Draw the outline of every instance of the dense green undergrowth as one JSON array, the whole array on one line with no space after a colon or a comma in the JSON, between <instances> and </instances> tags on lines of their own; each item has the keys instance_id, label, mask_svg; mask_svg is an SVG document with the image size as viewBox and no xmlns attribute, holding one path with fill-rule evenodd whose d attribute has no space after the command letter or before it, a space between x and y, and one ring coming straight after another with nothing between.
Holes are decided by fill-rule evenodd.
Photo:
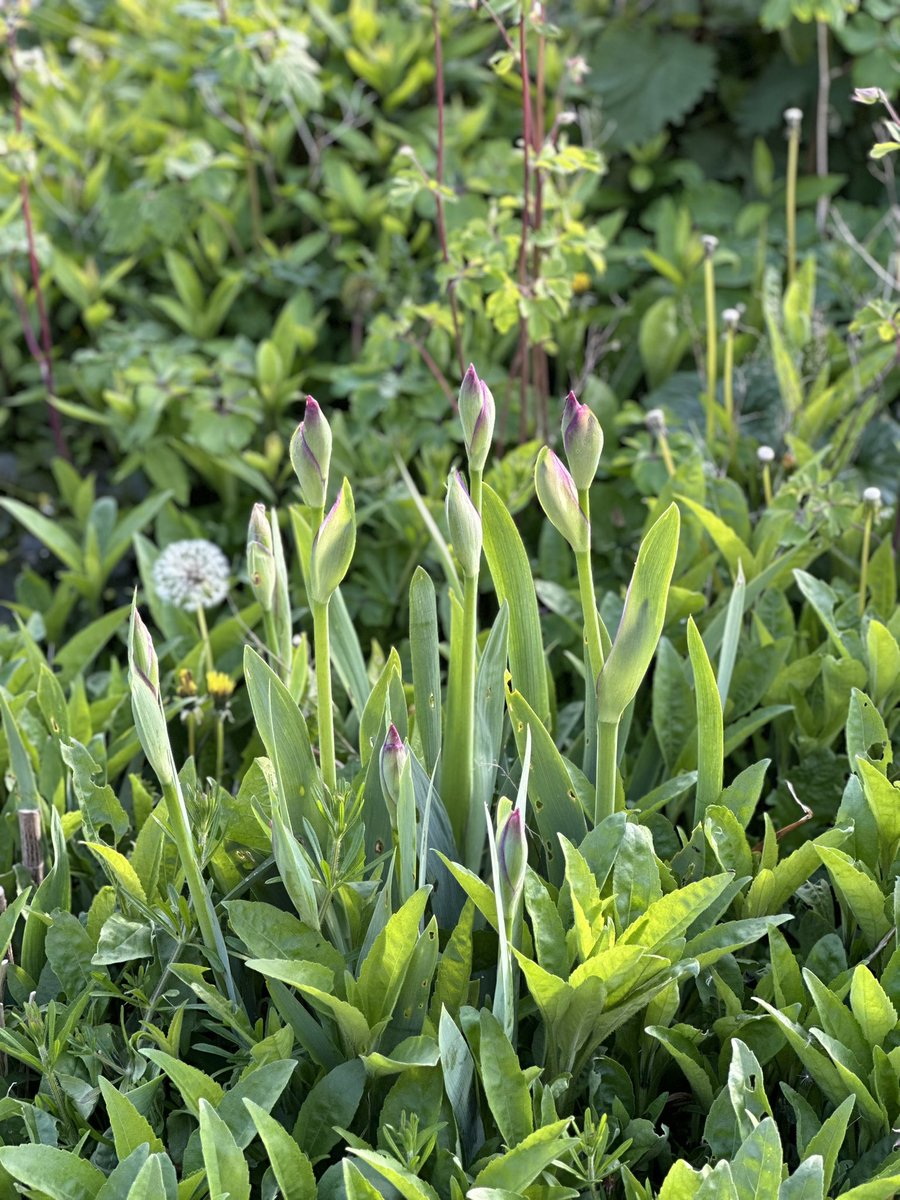
<instances>
[{"instance_id":1,"label":"dense green undergrowth","mask_svg":"<svg viewBox=\"0 0 900 1200\"><path fill-rule=\"evenodd\" d=\"M86 5L43 1L15 30L7 78L27 117L0 166L9 197L6 319L0 341L16 476L0 506L14 585L0 634L0 1200L249 1200L462 1200L888 1198L900 1192L900 950L898 944L900 629L896 564L898 331L891 222L861 161L872 143L892 140L893 6L717 1L700 17L691 4L533 9L520 32L516 6L423 13L391 5ZM815 175L808 116L822 40L831 55L832 168ZM441 50L447 100L441 166L432 101ZM28 266L24 204L36 217L37 276ZM48 452L48 395L68 453ZM52 355L44 357L39 307L48 302ZM29 362L18 319L38 328ZM889 150L872 167L891 188ZM522 88L520 33L532 68Z\"/></svg>"}]
</instances>

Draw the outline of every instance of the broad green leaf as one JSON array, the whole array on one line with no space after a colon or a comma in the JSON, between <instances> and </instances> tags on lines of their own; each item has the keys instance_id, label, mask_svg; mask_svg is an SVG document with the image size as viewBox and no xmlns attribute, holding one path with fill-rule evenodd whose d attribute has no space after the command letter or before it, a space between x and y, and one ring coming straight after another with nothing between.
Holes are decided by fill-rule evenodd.
<instances>
[{"instance_id":1,"label":"broad green leaf","mask_svg":"<svg viewBox=\"0 0 900 1200\"><path fill-rule=\"evenodd\" d=\"M825 1120L818 1131L801 1150L803 1158L822 1155L824 1168L824 1185L826 1193L830 1190L832 1177L856 1102L855 1097L850 1094Z\"/></svg>"},{"instance_id":2,"label":"broad green leaf","mask_svg":"<svg viewBox=\"0 0 900 1200\"><path fill-rule=\"evenodd\" d=\"M778 1194L778 1200L824 1200L825 1192L825 1183L823 1157L818 1154L805 1159L792 1174L782 1182Z\"/></svg>"},{"instance_id":3,"label":"broad green leaf","mask_svg":"<svg viewBox=\"0 0 900 1200\"><path fill-rule=\"evenodd\" d=\"M694 678L695 699L697 711L697 767L698 773L694 817L694 825L701 822L710 806L718 803L723 785L724 735L722 708L714 672L701 636L692 618L688 618L687 641Z\"/></svg>"},{"instance_id":4,"label":"broad green leaf","mask_svg":"<svg viewBox=\"0 0 900 1200\"><path fill-rule=\"evenodd\" d=\"M837 891L847 904L869 945L874 948L890 927L885 911L885 901L880 888L873 879L857 867L849 856L840 850L819 845L817 849L820 859L827 869Z\"/></svg>"},{"instance_id":5,"label":"broad green leaf","mask_svg":"<svg viewBox=\"0 0 900 1200\"><path fill-rule=\"evenodd\" d=\"M481 1011L479 1052L481 1081L487 1102L505 1144L509 1147L515 1147L533 1132L533 1117L530 1090L516 1053L501 1025L488 1010Z\"/></svg>"},{"instance_id":6,"label":"broad green leaf","mask_svg":"<svg viewBox=\"0 0 900 1200\"><path fill-rule=\"evenodd\" d=\"M900 787L893 785L878 768L866 759L858 757L856 764L865 797L878 828L879 839L882 843L882 851L888 859L892 856L900 838Z\"/></svg>"},{"instance_id":7,"label":"broad green leaf","mask_svg":"<svg viewBox=\"0 0 900 1200\"><path fill-rule=\"evenodd\" d=\"M136 1149L143 1144L148 1144L151 1154L165 1151L162 1142L158 1139L148 1121L137 1109L127 1096L119 1091L106 1078L100 1077L99 1084L110 1122L117 1156L120 1160L124 1160Z\"/></svg>"},{"instance_id":8,"label":"broad green leaf","mask_svg":"<svg viewBox=\"0 0 900 1200\"><path fill-rule=\"evenodd\" d=\"M789 348L782 329L781 292L778 272L774 266L769 266L765 273L763 287L763 308L775 372L784 405L789 416L799 411L803 404L803 389L799 371Z\"/></svg>"},{"instance_id":9,"label":"broad green leaf","mask_svg":"<svg viewBox=\"0 0 900 1200\"><path fill-rule=\"evenodd\" d=\"M55 657L54 663L60 682L66 686L78 675L86 671L114 635L123 629L130 611L130 606L123 606L100 617L83 628L64 645Z\"/></svg>"},{"instance_id":10,"label":"broad green leaf","mask_svg":"<svg viewBox=\"0 0 900 1200\"><path fill-rule=\"evenodd\" d=\"M798 568L793 571L794 578L802 594L820 620L840 658L849 658L850 654L836 626L834 612L836 601L835 593L826 583Z\"/></svg>"},{"instance_id":11,"label":"broad green leaf","mask_svg":"<svg viewBox=\"0 0 900 1200\"><path fill-rule=\"evenodd\" d=\"M501 1188L508 1191L524 1192L552 1162L574 1144L575 1140L564 1133L570 1122L568 1118L541 1127L512 1149L493 1159L483 1168L474 1181L474 1188Z\"/></svg>"},{"instance_id":12,"label":"broad green leaf","mask_svg":"<svg viewBox=\"0 0 900 1200\"><path fill-rule=\"evenodd\" d=\"M616 726L635 695L645 675L657 646L665 618L666 604L678 548L680 517L677 505L671 504L652 526L642 541L626 596L621 621L598 681L598 721Z\"/></svg>"},{"instance_id":13,"label":"broad green leaf","mask_svg":"<svg viewBox=\"0 0 900 1200\"><path fill-rule=\"evenodd\" d=\"M94 1200L105 1181L103 1173L85 1159L76 1154L46 1145L22 1145L0 1148L0 1164L15 1180L50 1200Z\"/></svg>"},{"instance_id":14,"label":"broad green leaf","mask_svg":"<svg viewBox=\"0 0 900 1200\"><path fill-rule=\"evenodd\" d=\"M666 1027L648 1025L645 1029L646 1033L661 1043L681 1068L701 1105L708 1110L713 1103L714 1095L714 1083L708 1060L699 1047L703 1035L691 1026L685 1025Z\"/></svg>"},{"instance_id":15,"label":"broad green leaf","mask_svg":"<svg viewBox=\"0 0 900 1200\"><path fill-rule=\"evenodd\" d=\"M381 1020L391 1015L409 966L430 889L422 888L414 893L398 911L392 915L372 946L360 967L358 979L359 995L368 1025L373 1027Z\"/></svg>"},{"instance_id":16,"label":"broad green leaf","mask_svg":"<svg viewBox=\"0 0 900 1200\"><path fill-rule=\"evenodd\" d=\"M217 1199L225 1195L231 1200L251 1200L249 1169L243 1154L237 1145L228 1127L208 1101L201 1099L199 1105L200 1140L211 1197Z\"/></svg>"},{"instance_id":17,"label":"broad green leaf","mask_svg":"<svg viewBox=\"0 0 900 1200\"><path fill-rule=\"evenodd\" d=\"M731 875L726 873L702 879L668 893L649 905L645 912L622 932L617 944L639 945L647 949L652 950L683 935L693 923L722 893L731 880Z\"/></svg>"},{"instance_id":18,"label":"broad green leaf","mask_svg":"<svg viewBox=\"0 0 900 1200\"><path fill-rule=\"evenodd\" d=\"M222 1087L213 1079L195 1067L178 1059L159 1049L147 1048L142 1050L143 1055L160 1067L176 1086L187 1109L197 1118L200 1114L200 1101L207 1101L214 1109L221 1104L224 1094Z\"/></svg>"},{"instance_id":19,"label":"broad green leaf","mask_svg":"<svg viewBox=\"0 0 900 1200\"><path fill-rule=\"evenodd\" d=\"M313 1086L300 1108L292 1135L300 1147L313 1163L328 1155L342 1137L334 1128L348 1128L352 1123L362 1098L366 1080L366 1072L363 1063L356 1058L341 1064L328 1073Z\"/></svg>"},{"instance_id":20,"label":"broad green leaf","mask_svg":"<svg viewBox=\"0 0 900 1200\"><path fill-rule=\"evenodd\" d=\"M281 1193L283 1200L316 1200L316 1184L310 1161L284 1127L265 1110L250 1100L245 1098L244 1103L251 1117L266 1151L269 1163Z\"/></svg>"},{"instance_id":21,"label":"broad green leaf","mask_svg":"<svg viewBox=\"0 0 900 1200\"><path fill-rule=\"evenodd\" d=\"M437 1041L431 1036L411 1036L398 1043L389 1054L375 1052L361 1056L369 1074L374 1077L383 1077L397 1074L415 1067L433 1067L439 1064L439 1049Z\"/></svg>"},{"instance_id":22,"label":"broad green leaf","mask_svg":"<svg viewBox=\"0 0 900 1200\"><path fill-rule=\"evenodd\" d=\"M870 1047L881 1046L886 1040L888 1035L896 1028L898 1019L897 1013L888 996L869 968L864 964L858 964L854 970L851 984L850 997L851 1008Z\"/></svg>"},{"instance_id":23,"label":"broad green leaf","mask_svg":"<svg viewBox=\"0 0 900 1200\"><path fill-rule=\"evenodd\" d=\"M520 694L541 723L546 723L551 715L542 635L532 571L527 554L512 518L497 494L486 484L483 490L483 509L482 518L485 554L499 603L507 602L509 609L509 657L513 688Z\"/></svg>"},{"instance_id":24,"label":"broad green leaf","mask_svg":"<svg viewBox=\"0 0 900 1200\"><path fill-rule=\"evenodd\" d=\"M26 530L45 546L66 566L78 574L82 569L82 552L75 540L56 522L51 520L32 507L17 500L2 499L0 506L24 526Z\"/></svg>"},{"instance_id":25,"label":"broad green leaf","mask_svg":"<svg viewBox=\"0 0 900 1200\"><path fill-rule=\"evenodd\" d=\"M382 1153L358 1148L351 1148L352 1152L376 1171L406 1200L438 1200L438 1194L430 1185L413 1174L394 1159Z\"/></svg>"},{"instance_id":26,"label":"broad green leaf","mask_svg":"<svg viewBox=\"0 0 900 1200\"><path fill-rule=\"evenodd\" d=\"M147 902L146 895L135 870L127 858L112 848L102 843L86 842L85 844L108 869L113 882L128 896L138 901L142 905L146 906Z\"/></svg>"},{"instance_id":27,"label":"broad green leaf","mask_svg":"<svg viewBox=\"0 0 900 1200\"><path fill-rule=\"evenodd\" d=\"M859 760L869 761L885 772L890 767L893 757L890 738L881 715L868 696L857 688L852 688L845 731L848 757L853 770Z\"/></svg>"},{"instance_id":28,"label":"broad green leaf","mask_svg":"<svg viewBox=\"0 0 900 1200\"><path fill-rule=\"evenodd\" d=\"M756 560L751 550L723 519L696 501L686 496L679 496L678 499L698 520L724 558L735 581L735 592L737 608L729 604L725 621L726 629L743 615L745 599L745 591L742 581L745 573L749 581L756 575Z\"/></svg>"}]
</instances>

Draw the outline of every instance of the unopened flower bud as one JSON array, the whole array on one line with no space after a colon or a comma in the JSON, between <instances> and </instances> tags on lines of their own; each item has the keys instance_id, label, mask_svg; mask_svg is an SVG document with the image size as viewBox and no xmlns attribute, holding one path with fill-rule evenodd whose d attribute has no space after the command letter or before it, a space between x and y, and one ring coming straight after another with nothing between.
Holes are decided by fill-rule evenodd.
<instances>
[{"instance_id":1,"label":"unopened flower bud","mask_svg":"<svg viewBox=\"0 0 900 1200\"><path fill-rule=\"evenodd\" d=\"M334 592L343 580L351 563L355 547L356 535L355 505L349 481L345 478L337 498L320 526L312 545L309 581L309 595L314 603L327 604Z\"/></svg>"},{"instance_id":2,"label":"unopened flower bud","mask_svg":"<svg viewBox=\"0 0 900 1200\"><path fill-rule=\"evenodd\" d=\"M881 504L882 494L880 489L876 486L869 486L863 492L863 500L865 504L873 508L877 508Z\"/></svg>"},{"instance_id":3,"label":"unopened flower bud","mask_svg":"<svg viewBox=\"0 0 900 1200\"><path fill-rule=\"evenodd\" d=\"M172 785L177 779L168 736L167 723L160 696L158 660L151 637L133 602L129 635L128 655L131 677L130 684L133 718L139 741L149 763L163 786Z\"/></svg>"},{"instance_id":4,"label":"unopened flower bud","mask_svg":"<svg viewBox=\"0 0 900 1200\"><path fill-rule=\"evenodd\" d=\"M576 554L588 552L590 546L590 529L588 521L581 509L575 484L572 476L555 453L545 446L538 455L535 470L535 486L538 499L547 517L567 541Z\"/></svg>"},{"instance_id":5,"label":"unopened flower bud","mask_svg":"<svg viewBox=\"0 0 900 1200\"><path fill-rule=\"evenodd\" d=\"M265 612L271 612L274 604L277 575L273 549L272 532L264 505L257 503L252 510L248 529L247 550L247 564L250 583L255 597Z\"/></svg>"},{"instance_id":6,"label":"unopened flower bud","mask_svg":"<svg viewBox=\"0 0 900 1200\"><path fill-rule=\"evenodd\" d=\"M801 109L796 107L786 109L783 115L789 131L799 128L802 122L803 117L803 113Z\"/></svg>"},{"instance_id":7,"label":"unopened flower bud","mask_svg":"<svg viewBox=\"0 0 900 1200\"><path fill-rule=\"evenodd\" d=\"M470 470L479 472L483 471L492 442L495 419L495 403L490 389L478 376L474 366L470 364L459 391L458 404Z\"/></svg>"},{"instance_id":8,"label":"unopened flower bud","mask_svg":"<svg viewBox=\"0 0 900 1200\"><path fill-rule=\"evenodd\" d=\"M292 465L297 476L305 503L312 508L323 508L325 504L331 456L332 438L330 427L320 407L313 397L307 396L304 420L300 423L291 439L290 454Z\"/></svg>"},{"instance_id":9,"label":"unopened flower bud","mask_svg":"<svg viewBox=\"0 0 900 1200\"><path fill-rule=\"evenodd\" d=\"M740 320L741 314L739 308L729 308L722 311L722 320L726 329L732 331L736 330Z\"/></svg>"},{"instance_id":10,"label":"unopened flower bud","mask_svg":"<svg viewBox=\"0 0 900 1200\"><path fill-rule=\"evenodd\" d=\"M452 470L448 480L446 500L446 515L452 544L464 575L468 577L476 577L479 571L482 547L482 526L481 519L470 498L462 476L458 470Z\"/></svg>"},{"instance_id":11,"label":"unopened flower bud","mask_svg":"<svg viewBox=\"0 0 900 1200\"><path fill-rule=\"evenodd\" d=\"M719 239L713 235L704 235L701 240L705 255L708 259L712 257L719 245Z\"/></svg>"},{"instance_id":12,"label":"unopened flower bud","mask_svg":"<svg viewBox=\"0 0 900 1200\"><path fill-rule=\"evenodd\" d=\"M392 826L396 824L396 812L399 801L401 775L410 755L396 727L392 722L380 753L380 773L384 798L390 815Z\"/></svg>"},{"instance_id":13,"label":"unopened flower bud","mask_svg":"<svg viewBox=\"0 0 900 1200\"><path fill-rule=\"evenodd\" d=\"M867 105L872 105L881 101L883 94L881 89L877 87L864 87L862 88L856 88L852 94L851 99L855 102Z\"/></svg>"},{"instance_id":14,"label":"unopened flower bud","mask_svg":"<svg viewBox=\"0 0 900 1200\"><path fill-rule=\"evenodd\" d=\"M577 490L589 489L595 477L604 443L604 435L598 420L588 405L579 403L571 390L566 399L562 420L563 443L570 471Z\"/></svg>"},{"instance_id":15,"label":"unopened flower bud","mask_svg":"<svg viewBox=\"0 0 900 1200\"><path fill-rule=\"evenodd\" d=\"M775 452L773 448L767 445L760 445L757 450L757 458L761 465L770 465L775 459Z\"/></svg>"},{"instance_id":16,"label":"unopened flower bud","mask_svg":"<svg viewBox=\"0 0 900 1200\"><path fill-rule=\"evenodd\" d=\"M527 844L523 814L519 808L514 808L501 827L498 838L497 851L500 870L501 893L503 898L506 914L510 915L523 887L527 864Z\"/></svg>"}]
</instances>

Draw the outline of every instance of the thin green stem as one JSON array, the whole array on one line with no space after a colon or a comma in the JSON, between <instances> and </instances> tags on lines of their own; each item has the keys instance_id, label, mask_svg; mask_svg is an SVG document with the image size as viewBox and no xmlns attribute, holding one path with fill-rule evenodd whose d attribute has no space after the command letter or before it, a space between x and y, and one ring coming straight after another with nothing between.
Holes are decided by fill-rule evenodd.
<instances>
[{"instance_id":1,"label":"thin green stem","mask_svg":"<svg viewBox=\"0 0 900 1200\"><path fill-rule=\"evenodd\" d=\"M470 469L470 496L472 503L479 515L481 515L482 509L482 490L483 472Z\"/></svg>"},{"instance_id":2,"label":"thin green stem","mask_svg":"<svg viewBox=\"0 0 900 1200\"><path fill-rule=\"evenodd\" d=\"M459 794L454 805L454 810L462 815L462 828L458 831L463 845L465 827L471 818L470 814L474 763L474 721L476 658L478 576L466 576L464 586L464 599L462 645L462 660L460 677L463 690L459 715L461 726L458 746L463 766L459 776Z\"/></svg>"},{"instance_id":3,"label":"thin green stem","mask_svg":"<svg viewBox=\"0 0 900 1200\"><path fill-rule=\"evenodd\" d=\"M793 282L796 274L796 191L798 168L800 133L799 123L789 128L786 191L787 262L787 276L789 284Z\"/></svg>"},{"instance_id":4,"label":"thin green stem","mask_svg":"<svg viewBox=\"0 0 900 1200\"><path fill-rule=\"evenodd\" d=\"M729 444L733 455L736 436L734 405L734 342L735 336L733 328L728 327L726 331L724 357L723 384L723 397L728 429Z\"/></svg>"},{"instance_id":5,"label":"thin green stem","mask_svg":"<svg viewBox=\"0 0 900 1200\"><path fill-rule=\"evenodd\" d=\"M705 259L704 270L707 341L706 368L706 436L707 444L711 449L715 433L715 420L717 369L717 354L718 344L716 324L716 302L713 254L708 252Z\"/></svg>"},{"instance_id":6,"label":"thin green stem","mask_svg":"<svg viewBox=\"0 0 900 1200\"><path fill-rule=\"evenodd\" d=\"M873 520L873 513L867 504L867 510L865 514L862 551L860 565L859 608L859 615L863 617L866 607L868 580L868 571Z\"/></svg>"},{"instance_id":7,"label":"thin green stem","mask_svg":"<svg viewBox=\"0 0 900 1200\"><path fill-rule=\"evenodd\" d=\"M595 807L595 826L616 811L617 748L618 738L618 722L608 723L601 720L598 724L598 762Z\"/></svg>"},{"instance_id":8,"label":"thin green stem","mask_svg":"<svg viewBox=\"0 0 900 1200\"><path fill-rule=\"evenodd\" d=\"M216 714L215 722L216 724L216 773L215 777L218 784L222 784L223 771L224 767L224 719L222 715Z\"/></svg>"},{"instance_id":9,"label":"thin green stem","mask_svg":"<svg viewBox=\"0 0 900 1200\"><path fill-rule=\"evenodd\" d=\"M767 506L771 506L773 499L773 493L771 479L771 473L769 463L764 463L762 471L762 477L764 497Z\"/></svg>"},{"instance_id":10,"label":"thin green stem","mask_svg":"<svg viewBox=\"0 0 900 1200\"><path fill-rule=\"evenodd\" d=\"M604 659L591 562L590 549L581 554L576 554L576 560L580 597L582 607L584 624L584 640L587 645L592 677L591 685L595 687L597 679L603 666ZM590 527L590 510L589 489L579 489L579 504Z\"/></svg>"},{"instance_id":11,"label":"thin green stem","mask_svg":"<svg viewBox=\"0 0 900 1200\"><path fill-rule=\"evenodd\" d=\"M201 679L205 677L205 672L214 670L214 661L208 627L203 606L199 605L196 610L198 624L203 650L201 655L200 668Z\"/></svg>"},{"instance_id":12,"label":"thin green stem","mask_svg":"<svg viewBox=\"0 0 900 1200\"><path fill-rule=\"evenodd\" d=\"M336 788L336 771L329 641L328 604L313 603L315 668L317 689L317 706L320 752L320 764L325 785L332 793Z\"/></svg>"}]
</instances>

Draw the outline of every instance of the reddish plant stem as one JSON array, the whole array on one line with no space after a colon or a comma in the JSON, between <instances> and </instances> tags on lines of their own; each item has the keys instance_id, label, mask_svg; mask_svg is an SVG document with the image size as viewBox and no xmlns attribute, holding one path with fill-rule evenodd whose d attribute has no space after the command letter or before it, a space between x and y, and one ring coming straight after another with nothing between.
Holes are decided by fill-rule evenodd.
<instances>
[{"instance_id":1,"label":"reddish plant stem","mask_svg":"<svg viewBox=\"0 0 900 1200\"><path fill-rule=\"evenodd\" d=\"M545 133L545 62L546 40L542 26L538 36L535 84L535 104L533 128L533 146L535 154L538 158L543 147ZM538 433L541 438L546 438L548 430L549 378L547 355L542 345L535 345L533 352L533 373L535 390ZM543 173L539 166L534 167L534 211L533 228L536 233L541 230L543 217ZM541 249L536 243L532 251L532 280L538 280L540 276ZM543 3L537 5L541 27L546 16Z\"/></svg>"},{"instance_id":2,"label":"reddish plant stem","mask_svg":"<svg viewBox=\"0 0 900 1200\"><path fill-rule=\"evenodd\" d=\"M454 413L458 412L457 397L453 389L423 342L415 338L409 338L410 343L415 347L426 366L438 384L451 406Z\"/></svg>"},{"instance_id":3,"label":"reddish plant stem","mask_svg":"<svg viewBox=\"0 0 900 1200\"><path fill-rule=\"evenodd\" d=\"M50 324L41 281L40 267L37 256L28 179L23 172L20 182L20 194L30 273L34 292L40 331L40 345L33 332L25 305L17 303L27 346L38 366L47 393L48 419L57 455L66 459L71 458L63 431L60 413L54 406L53 399L56 394L53 367L53 345ZM16 36L15 13L11 13L8 25L8 42L10 57L10 86L16 132L21 135L23 131L22 104L16 59Z\"/></svg>"},{"instance_id":4,"label":"reddish plant stem","mask_svg":"<svg viewBox=\"0 0 900 1200\"><path fill-rule=\"evenodd\" d=\"M445 148L445 94L442 37L438 9L438 0L432 0L432 17L435 45L435 64L436 74L435 83L438 119L437 142L437 189L436 193L437 227L443 262L449 266L450 262L443 195ZM452 279L448 282L448 296L453 327L458 369L461 379L465 371L465 364L454 283Z\"/></svg>"},{"instance_id":5,"label":"reddish plant stem","mask_svg":"<svg viewBox=\"0 0 900 1200\"><path fill-rule=\"evenodd\" d=\"M523 166L522 229L519 253L518 278L520 294L524 296L528 283L527 261L528 235L531 220L530 211L532 119L531 109L530 80L527 57L527 0L523 0L519 30L519 51L522 85L523 145ZM528 320L525 314L520 319L520 411L519 432L520 440L526 440L528 426L528 406L529 364L530 360Z\"/></svg>"}]
</instances>

